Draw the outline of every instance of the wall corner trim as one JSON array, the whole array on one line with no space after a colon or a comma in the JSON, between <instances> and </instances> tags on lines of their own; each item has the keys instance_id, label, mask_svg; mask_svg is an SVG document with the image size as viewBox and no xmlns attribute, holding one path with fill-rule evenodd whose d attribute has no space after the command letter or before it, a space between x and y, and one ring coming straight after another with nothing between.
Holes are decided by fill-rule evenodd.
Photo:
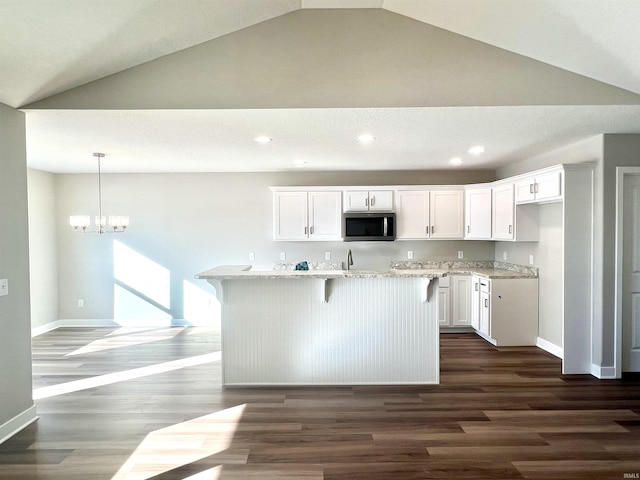
<instances>
[{"instance_id":1,"label":"wall corner trim","mask_svg":"<svg viewBox=\"0 0 640 480\"><path fill-rule=\"evenodd\" d=\"M31 407L6 422L0 426L0 444L4 443L8 439L38 419L36 412L36 406L32 405Z\"/></svg>"},{"instance_id":2,"label":"wall corner trim","mask_svg":"<svg viewBox=\"0 0 640 480\"><path fill-rule=\"evenodd\" d=\"M552 343L540 337L537 337L536 344L537 347L550 353L558 358L563 359L563 348Z\"/></svg>"},{"instance_id":3,"label":"wall corner trim","mask_svg":"<svg viewBox=\"0 0 640 480\"><path fill-rule=\"evenodd\" d=\"M615 379L619 377L616 374L616 368L612 366L599 366L595 364L592 364L591 369L591 374L599 379Z\"/></svg>"}]
</instances>

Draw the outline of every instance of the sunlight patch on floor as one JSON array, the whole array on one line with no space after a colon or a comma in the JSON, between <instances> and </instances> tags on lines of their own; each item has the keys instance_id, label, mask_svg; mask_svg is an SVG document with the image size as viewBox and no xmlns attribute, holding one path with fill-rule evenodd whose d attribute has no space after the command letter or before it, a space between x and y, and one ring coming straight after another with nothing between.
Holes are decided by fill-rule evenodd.
<instances>
[{"instance_id":1,"label":"sunlight patch on floor","mask_svg":"<svg viewBox=\"0 0 640 480\"><path fill-rule=\"evenodd\" d=\"M116 332L112 332L104 338L92 342L66 355L67 357L77 355L91 353L118 348L126 347L164 340L170 339L184 332L185 327L174 327L170 328L164 328L157 330L150 331L147 329L139 329L137 330L129 328L119 328ZM123 332L118 335L117 332Z\"/></svg>"},{"instance_id":2,"label":"sunlight patch on floor","mask_svg":"<svg viewBox=\"0 0 640 480\"><path fill-rule=\"evenodd\" d=\"M33 394L33 399L36 400L102 386L162 373L221 360L221 351L207 354L166 362L139 368L73 381L51 386L34 389Z\"/></svg>"},{"instance_id":3,"label":"sunlight patch on floor","mask_svg":"<svg viewBox=\"0 0 640 480\"><path fill-rule=\"evenodd\" d=\"M177 468L220 453L229 448L233 439L237 425L243 414L246 404L242 404L234 407L190 420L154 431L147 435L133 453L112 478L112 480L145 480ZM221 469L216 467L189 477L190 479L209 480L218 479ZM248 456L248 450L244 452L236 452L236 463L245 463Z\"/></svg>"}]
</instances>

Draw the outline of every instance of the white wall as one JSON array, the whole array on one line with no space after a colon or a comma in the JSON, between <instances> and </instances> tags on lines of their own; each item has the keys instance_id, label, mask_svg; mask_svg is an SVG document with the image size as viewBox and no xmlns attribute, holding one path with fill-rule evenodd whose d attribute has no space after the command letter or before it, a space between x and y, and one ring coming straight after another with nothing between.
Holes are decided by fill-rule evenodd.
<instances>
[{"instance_id":1,"label":"white wall","mask_svg":"<svg viewBox=\"0 0 640 480\"><path fill-rule=\"evenodd\" d=\"M458 250L464 250L466 259L493 260L493 242L407 241L363 243L323 242L273 242L272 237L272 198L269 186L304 185L452 184L490 181L495 177L492 171L452 172L324 172L223 174L103 174L103 208L106 213L131 215L131 227L125 234L95 235L75 233L68 224L68 214L97 210L96 175L56 175L59 276L59 318L67 320L103 320L108 323L116 311L114 291L125 287L139 304L153 304L175 320L185 317L185 288L196 288L212 294L213 290L206 282L193 279L195 274L218 265L229 264L253 264L254 269L270 269L284 251L288 261L323 261L325 251L331 251L332 260L345 261L348 248L352 249L356 268L387 268L392 260L406 259L408 250L413 250L416 259L455 259ZM157 301L141 294L140 288L131 289L114 278L114 241L121 243L168 270L168 293L160 301L171 300L165 305L158 305ZM255 262L249 262L249 252L255 252ZM83 299L85 307L78 307L77 299ZM140 268L150 271L154 266Z\"/></svg>"},{"instance_id":2,"label":"white wall","mask_svg":"<svg viewBox=\"0 0 640 480\"><path fill-rule=\"evenodd\" d=\"M32 307L31 312L31 325L35 332L39 328L58 320L58 277L57 260L56 209L55 175L50 173L32 169L27 170L29 198L29 253Z\"/></svg>"},{"instance_id":3,"label":"white wall","mask_svg":"<svg viewBox=\"0 0 640 480\"><path fill-rule=\"evenodd\" d=\"M9 295L0 297L0 385L0 441L35 418L32 396L31 367L31 342L29 282L29 261L28 238L25 122L23 113L0 103L0 198L0 278L9 279Z\"/></svg>"}]
</instances>

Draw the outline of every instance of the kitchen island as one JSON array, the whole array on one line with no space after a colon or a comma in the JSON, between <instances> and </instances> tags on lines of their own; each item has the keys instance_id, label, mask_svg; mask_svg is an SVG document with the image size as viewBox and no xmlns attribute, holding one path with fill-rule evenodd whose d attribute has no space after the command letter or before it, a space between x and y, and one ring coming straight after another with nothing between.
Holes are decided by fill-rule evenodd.
<instances>
[{"instance_id":1,"label":"kitchen island","mask_svg":"<svg viewBox=\"0 0 640 480\"><path fill-rule=\"evenodd\" d=\"M439 382L439 335L437 298L438 278L447 273L441 269L418 269L375 271L316 270L308 271L250 271L248 266L223 266L198 274L196 278L205 279L216 288L216 294L221 302L223 385L228 386L397 384L435 384Z\"/></svg>"}]
</instances>

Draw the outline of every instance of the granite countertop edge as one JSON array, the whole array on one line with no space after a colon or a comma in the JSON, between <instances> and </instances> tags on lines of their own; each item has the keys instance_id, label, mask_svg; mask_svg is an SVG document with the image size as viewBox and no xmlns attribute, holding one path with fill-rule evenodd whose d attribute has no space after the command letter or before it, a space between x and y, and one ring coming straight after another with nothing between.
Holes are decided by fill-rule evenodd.
<instances>
[{"instance_id":1,"label":"granite countertop edge","mask_svg":"<svg viewBox=\"0 0 640 480\"><path fill-rule=\"evenodd\" d=\"M491 279L518 279L537 278L537 269L530 267L524 267L525 270L511 268L509 264L495 265L499 262L470 262L466 265L462 262L447 262L453 264L445 265L426 262L421 264L417 262L392 262L391 268L387 270L308 270L304 271L288 270L252 271L250 265L229 265L216 267L196 275L195 278L200 279L221 281L226 280L242 280L261 279L265 280L286 279L306 279L375 278L438 278L451 275L476 275ZM504 266L508 268L500 268Z\"/></svg>"}]
</instances>

